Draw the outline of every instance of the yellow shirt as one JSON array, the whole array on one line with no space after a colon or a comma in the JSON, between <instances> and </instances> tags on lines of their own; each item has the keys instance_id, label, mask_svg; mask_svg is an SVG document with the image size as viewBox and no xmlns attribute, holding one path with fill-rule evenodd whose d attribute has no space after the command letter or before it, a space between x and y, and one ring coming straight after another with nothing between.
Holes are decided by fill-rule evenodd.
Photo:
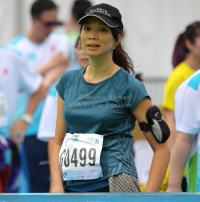
<instances>
[{"instance_id":1,"label":"yellow shirt","mask_svg":"<svg viewBox=\"0 0 200 202\"><path fill-rule=\"evenodd\" d=\"M164 97L163 108L173 111L174 111L175 104L174 100L175 94L180 84L192 75L195 71L183 61L183 62L178 65L174 70L166 82L165 87Z\"/></svg>"}]
</instances>

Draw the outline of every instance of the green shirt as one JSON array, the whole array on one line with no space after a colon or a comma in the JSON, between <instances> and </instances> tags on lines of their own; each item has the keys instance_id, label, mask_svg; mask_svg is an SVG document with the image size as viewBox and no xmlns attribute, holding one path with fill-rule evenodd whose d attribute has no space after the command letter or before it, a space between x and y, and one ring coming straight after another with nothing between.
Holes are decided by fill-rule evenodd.
<instances>
[{"instance_id":1,"label":"green shirt","mask_svg":"<svg viewBox=\"0 0 200 202\"><path fill-rule=\"evenodd\" d=\"M149 97L143 84L136 79L136 78L129 74L122 68L109 78L98 83L89 83L85 81L83 75L86 67L80 69L68 71L61 78L59 82L56 86L59 95L64 101L64 114L66 122L66 133L93 133L105 135L103 145L100 162L103 172L103 177L98 179L84 181L80 180L74 181L67 181L67 186L72 186L104 180L111 176L119 174L124 172L125 173L131 174L137 177L136 167L134 163L132 146L134 141L133 139L132 130L134 129L136 120L131 111L134 110L143 98Z\"/></svg>"}]
</instances>

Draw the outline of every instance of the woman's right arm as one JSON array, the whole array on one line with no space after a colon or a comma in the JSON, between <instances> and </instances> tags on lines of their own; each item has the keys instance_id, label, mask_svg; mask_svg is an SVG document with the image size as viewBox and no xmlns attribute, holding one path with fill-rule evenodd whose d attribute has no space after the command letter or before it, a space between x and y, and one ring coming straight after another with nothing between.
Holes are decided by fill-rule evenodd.
<instances>
[{"instance_id":1,"label":"woman's right arm","mask_svg":"<svg viewBox=\"0 0 200 202\"><path fill-rule=\"evenodd\" d=\"M66 133L66 123L64 117L64 101L58 94L58 109L56 125L56 134L54 140L51 158L51 185L50 192L55 193L64 193L64 189L63 185L62 174L61 168L59 164L59 152Z\"/></svg>"}]
</instances>

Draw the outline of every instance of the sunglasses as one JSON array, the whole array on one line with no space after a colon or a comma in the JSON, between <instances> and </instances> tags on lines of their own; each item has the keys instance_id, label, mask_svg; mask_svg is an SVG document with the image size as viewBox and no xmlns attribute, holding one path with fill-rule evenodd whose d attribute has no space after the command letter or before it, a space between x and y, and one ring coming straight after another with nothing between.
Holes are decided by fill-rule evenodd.
<instances>
[{"instance_id":1,"label":"sunglasses","mask_svg":"<svg viewBox=\"0 0 200 202\"><path fill-rule=\"evenodd\" d=\"M51 21L47 22L42 20L41 18L36 16L37 19L41 22L47 27L54 26L61 26L64 24L62 22L56 21Z\"/></svg>"}]
</instances>

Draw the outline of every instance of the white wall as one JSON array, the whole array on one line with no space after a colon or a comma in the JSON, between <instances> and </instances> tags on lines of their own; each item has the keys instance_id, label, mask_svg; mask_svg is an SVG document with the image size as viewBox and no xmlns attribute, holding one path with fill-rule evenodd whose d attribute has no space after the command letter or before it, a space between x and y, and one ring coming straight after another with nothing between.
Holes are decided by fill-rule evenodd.
<instances>
[{"instance_id":1,"label":"white wall","mask_svg":"<svg viewBox=\"0 0 200 202\"><path fill-rule=\"evenodd\" d=\"M16 18L17 14L17 9L16 11L17 4L17 0L0 0L0 45L4 45L13 37L19 32L18 30L17 21L18 19Z\"/></svg>"},{"instance_id":2,"label":"white wall","mask_svg":"<svg viewBox=\"0 0 200 202\"><path fill-rule=\"evenodd\" d=\"M92 0L93 4L105 2L117 7L120 11L122 13L126 36L125 37L125 47L134 62L137 72L143 72L145 77L168 77L172 71L171 58L174 43L178 34L184 30L187 24L200 19L200 0L106 0ZM1 28L0 37L0 44L3 45L7 44L10 39L21 32L25 32L31 27L31 22L29 12L33 0L0 0L0 24ZM73 1L71 0L53 0L60 6L59 13L59 18L64 21L70 15L70 11ZM61 28L59 31L64 31Z\"/></svg>"}]
</instances>

